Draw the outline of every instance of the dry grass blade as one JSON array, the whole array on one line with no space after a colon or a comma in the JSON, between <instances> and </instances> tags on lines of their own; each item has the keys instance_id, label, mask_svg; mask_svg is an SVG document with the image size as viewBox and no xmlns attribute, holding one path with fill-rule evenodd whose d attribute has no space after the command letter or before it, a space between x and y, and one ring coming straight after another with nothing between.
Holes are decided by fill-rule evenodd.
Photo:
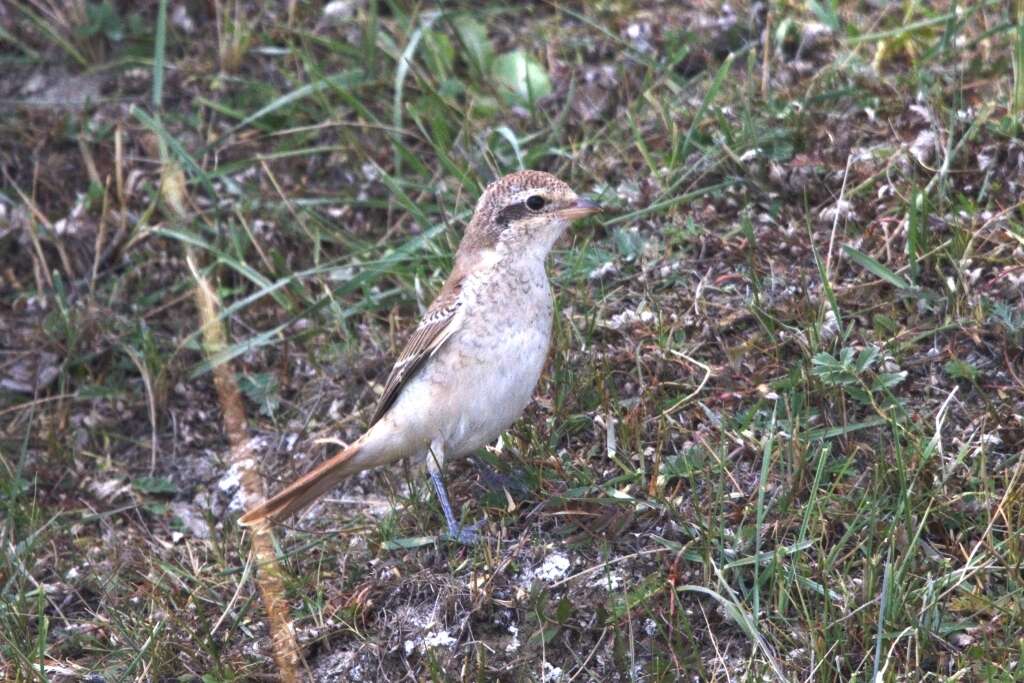
<instances>
[{"instance_id":1,"label":"dry grass blade","mask_svg":"<svg viewBox=\"0 0 1024 683\"><path fill-rule=\"evenodd\" d=\"M254 531L252 538L252 549L257 565L256 580L268 619L275 660L279 668L280 679L288 683L300 680L299 671L300 653L284 592L283 573L275 556L272 532L264 527ZM226 362L216 365L213 370L214 381L231 447L231 462L241 471L241 483L245 500L250 505L262 499L263 483L257 470L240 391L235 380L231 364ZM199 272L193 257L189 254L188 261L189 267L196 281L195 295L203 328L204 352L209 357L215 356L227 347L224 325L217 317L217 298L209 283Z\"/></svg>"},{"instance_id":2,"label":"dry grass blade","mask_svg":"<svg viewBox=\"0 0 1024 683\"><path fill-rule=\"evenodd\" d=\"M143 380L147 401L151 429L150 460L150 477L154 474L156 468L157 454L159 450L158 444L157 409L156 401L152 378L144 360L137 351L129 346L125 346L124 351L138 371Z\"/></svg>"},{"instance_id":3,"label":"dry grass blade","mask_svg":"<svg viewBox=\"0 0 1024 683\"><path fill-rule=\"evenodd\" d=\"M272 534L268 528L260 528L252 534L252 551L257 564L256 581L265 609L280 680L290 683L299 681L300 653L284 592L283 574L275 555ZM212 368L214 383L231 449L230 463L239 470L243 499L248 507L263 498L263 483L257 470L242 397L230 362L222 362ZM218 356L227 348L227 333L218 316L219 300L209 282L200 272L190 248L186 246L186 261L195 283L195 296L203 338L204 353L209 359ZM184 208L187 200L184 174L179 166L167 161L163 170L162 196L180 220L185 216Z\"/></svg>"}]
</instances>

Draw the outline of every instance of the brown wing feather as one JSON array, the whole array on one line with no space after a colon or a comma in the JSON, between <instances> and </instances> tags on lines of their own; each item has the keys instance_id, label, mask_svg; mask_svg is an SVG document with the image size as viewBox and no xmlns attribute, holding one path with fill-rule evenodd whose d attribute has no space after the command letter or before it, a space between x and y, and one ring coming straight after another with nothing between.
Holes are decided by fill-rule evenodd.
<instances>
[{"instance_id":1,"label":"brown wing feather","mask_svg":"<svg viewBox=\"0 0 1024 683\"><path fill-rule=\"evenodd\" d=\"M423 364L456 330L451 327L462 304L459 297L461 291L462 279L453 272L445 286L431 305L404 348L391 371L370 423L370 427L382 418L398 398L402 388Z\"/></svg>"}]
</instances>

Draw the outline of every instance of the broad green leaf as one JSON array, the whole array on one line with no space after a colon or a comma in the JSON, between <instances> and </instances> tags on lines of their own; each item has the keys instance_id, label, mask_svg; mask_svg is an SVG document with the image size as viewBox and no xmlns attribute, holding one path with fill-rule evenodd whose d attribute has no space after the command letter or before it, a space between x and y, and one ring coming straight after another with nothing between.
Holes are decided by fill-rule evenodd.
<instances>
[{"instance_id":1,"label":"broad green leaf","mask_svg":"<svg viewBox=\"0 0 1024 683\"><path fill-rule=\"evenodd\" d=\"M147 494L167 495L176 493L178 489L176 485L168 479L160 477L140 477L132 480L132 487L139 492Z\"/></svg>"},{"instance_id":2,"label":"broad green leaf","mask_svg":"<svg viewBox=\"0 0 1024 683\"><path fill-rule=\"evenodd\" d=\"M240 388L247 398L257 405L261 414L272 418L280 403L280 388L275 373L253 373L240 375L238 379Z\"/></svg>"},{"instance_id":3,"label":"broad green leaf","mask_svg":"<svg viewBox=\"0 0 1024 683\"><path fill-rule=\"evenodd\" d=\"M494 59L491 69L491 74L498 86L499 92L510 102L520 104L528 104L548 95L552 90L551 82L546 70L523 50L517 50L500 55Z\"/></svg>"},{"instance_id":4,"label":"broad green leaf","mask_svg":"<svg viewBox=\"0 0 1024 683\"><path fill-rule=\"evenodd\" d=\"M872 385L872 390L877 391L894 387L898 385L904 381L908 374L905 370L898 372L889 372L879 373L875 378Z\"/></svg>"},{"instance_id":5,"label":"broad green leaf","mask_svg":"<svg viewBox=\"0 0 1024 683\"><path fill-rule=\"evenodd\" d=\"M857 358L855 369L858 374L866 371L873 365L879 354L878 348L872 345L868 345L862 349Z\"/></svg>"},{"instance_id":6,"label":"broad green leaf","mask_svg":"<svg viewBox=\"0 0 1024 683\"><path fill-rule=\"evenodd\" d=\"M949 377L953 379L974 382L977 380L979 373L976 367L970 363L955 358L948 361L944 365L944 370Z\"/></svg>"}]
</instances>

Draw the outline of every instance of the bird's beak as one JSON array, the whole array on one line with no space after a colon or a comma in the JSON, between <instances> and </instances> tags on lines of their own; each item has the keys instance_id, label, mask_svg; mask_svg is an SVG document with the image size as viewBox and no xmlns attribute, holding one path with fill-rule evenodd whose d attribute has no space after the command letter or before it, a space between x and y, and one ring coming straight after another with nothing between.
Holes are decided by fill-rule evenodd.
<instances>
[{"instance_id":1,"label":"bird's beak","mask_svg":"<svg viewBox=\"0 0 1024 683\"><path fill-rule=\"evenodd\" d=\"M571 206L558 212L559 216L569 220L573 220L586 217L602 211L601 207L592 201L584 198L577 198L576 202Z\"/></svg>"}]
</instances>

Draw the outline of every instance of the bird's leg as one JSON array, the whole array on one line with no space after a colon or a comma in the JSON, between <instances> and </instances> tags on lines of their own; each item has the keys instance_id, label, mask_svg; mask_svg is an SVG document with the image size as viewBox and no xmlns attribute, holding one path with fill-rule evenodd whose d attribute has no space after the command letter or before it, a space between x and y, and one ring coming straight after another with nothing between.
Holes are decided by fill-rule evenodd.
<instances>
[{"instance_id":1,"label":"bird's leg","mask_svg":"<svg viewBox=\"0 0 1024 683\"><path fill-rule=\"evenodd\" d=\"M464 527L455 519L441 474L444 460L443 450L439 441L431 443L427 458L427 468L448 527L448 536L451 540L468 545L476 544L478 538L477 531L479 524Z\"/></svg>"}]
</instances>

